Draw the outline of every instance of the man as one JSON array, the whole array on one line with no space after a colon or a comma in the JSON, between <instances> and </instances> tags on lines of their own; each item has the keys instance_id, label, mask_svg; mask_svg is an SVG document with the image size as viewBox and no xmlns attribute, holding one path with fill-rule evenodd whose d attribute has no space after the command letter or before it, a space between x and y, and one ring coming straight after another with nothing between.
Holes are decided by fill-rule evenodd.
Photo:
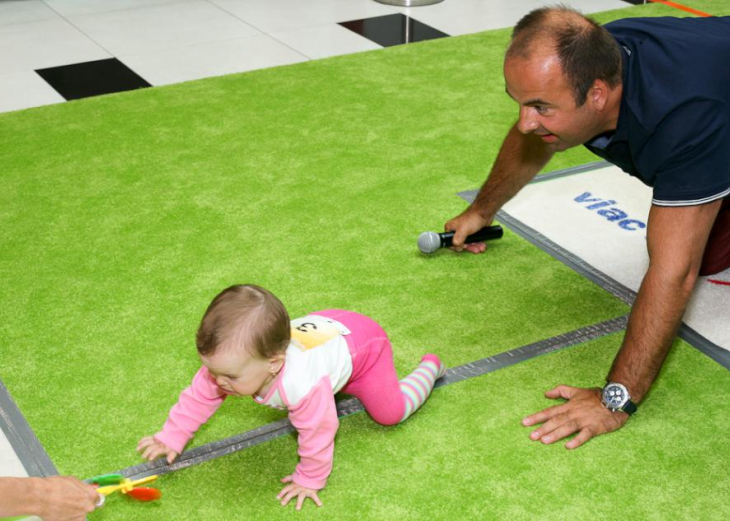
<instances>
[{"instance_id":1,"label":"man","mask_svg":"<svg viewBox=\"0 0 730 521\"><path fill-rule=\"evenodd\" d=\"M57 476L48 478L24 478L0 477L0 516L37 515L45 521L82 521L86 518L86 514L92 512L96 506L103 504L100 496L93 487L75 478Z\"/></svg>"},{"instance_id":2,"label":"man","mask_svg":"<svg viewBox=\"0 0 730 521\"><path fill-rule=\"evenodd\" d=\"M454 249L482 253L486 248L483 243L464 245L464 237L491 223L497 211L544 167L554 153L581 144L654 188L647 229L647 243L650 263L634 304L624 340L611 368L603 391L559 385L546 393L547 398L568 400L524 418L523 426L539 425L529 437L549 444L577 433L565 446L572 450L593 437L622 427L649 390L666 357L699 274L711 274L730 267L730 75L730 18L679 19L671 18L618 20L603 27L567 8L541 8L526 15L516 26L503 64L507 94L519 104L519 118L506 137L491 172L471 207L444 225L446 230L455 231Z\"/></svg>"}]
</instances>

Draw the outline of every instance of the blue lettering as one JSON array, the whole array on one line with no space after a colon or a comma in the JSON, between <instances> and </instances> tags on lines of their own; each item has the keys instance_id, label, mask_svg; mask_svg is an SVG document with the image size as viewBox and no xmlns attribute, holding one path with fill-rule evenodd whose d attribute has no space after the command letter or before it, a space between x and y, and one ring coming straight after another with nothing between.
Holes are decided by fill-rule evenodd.
<instances>
[{"instance_id":1,"label":"blue lettering","mask_svg":"<svg viewBox=\"0 0 730 521\"><path fill-rule=\"evenodd\" d=\"M615 200L607 200L609 201L604 201L593 204L586 207L586 209L593 210L613 204L617 203L616 202Z\"/></svg>"},{"instance_id":2,"label":"blue lettering","mask_svg":"<svg viewBox=\"0 0 730 521\"><path fill-rule=\"evenodd\" d=\"M635 231L646 228L646 224L638 220L628 218L628 214L622 210L616 207L607 208L617 202L614 200L604 200L595 196L590 192L584 192L573 199L579 203L592 203L584 207L589 210L596 210L598 215L604 216L608 222L615 222L623 229L629 231Z\"/></svg>"},{"instance_id":3,"label":"blue lettering","mask_svg":"<svg viewBox=\"0 0 730 521\"><path fill-rule=\"evenodd\" d=\"M608 221L612 222L616 221L620 221L627 218L628 216L626 213L619 209L614 207L608 209L600 210L596 213L606 217Z\"/></svg>"},{"instance_id":4,"label":"blue lettering","mask_svg":"<svg viewBox=\"0 0 730 521\"><path fill-rule=\"evenodd\" d=\"M591 198L592 196L590 192L584 192L584 193L578 196L573 199L577 202L593 202L601 200L598 198Z\"/></svg>"},{"instance_id":5,"label":"blue lettering","mask_svg":"<svg viewBox=\"0 0 730 521\"><path fill-rule=\"evenodd\" d=\"M617 224L622 228L631 231L635 231L638 229L642 229L647 227L643 222L637 220L629 219L625 219ZM632 227L633 224L636 227Z\"/></svg>"}]
</instances>

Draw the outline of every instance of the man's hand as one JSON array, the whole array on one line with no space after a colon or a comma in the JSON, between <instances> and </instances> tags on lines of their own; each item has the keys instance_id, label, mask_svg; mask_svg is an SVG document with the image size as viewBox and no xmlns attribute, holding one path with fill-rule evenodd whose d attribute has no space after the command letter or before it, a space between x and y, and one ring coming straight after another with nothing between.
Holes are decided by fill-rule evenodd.
<instances>
[{"instance_id":1,"label":"man's hand","mask_svg":"<svg viewBox=\"0 0 730 521\"><path fill-rule=\"evenodd\" d=\"M478 231L491 223L491 219L486 219L476 210L471 206L461 214L447 222L444 226L445 231L455 231L451 249L458 252L466 250L476 254L484 252L488 246L483 242L464 244L466 237Z\"/></svg>"},{"instance_id":2,"label":"man's hand","mask_svg":"<svg viewBox=\"0 0 730 521\"><path fill-rule=\"evenodd\" d=\"M37 490L39 506L38 515L46 521L82 521L86 518L86 514L94 511L99 495L92 486L72 477L63 477L58 476L49 478L37 478Z\"/></svg>"},{"instance_id":3,"label":"man's hand","mask_svg":"<svg viewBox=\"0 0 730 521\"><path fill-rule=\"evenodd\" d=\"M281 505L285 507L295 496L297 499L296 510L301 510L303 503L306 498L310 498L319 508L323 505L317 494L318 490L307 488L293 482L293 477L291 475L281 479L281 483L288 483L277 496L277 499L281 500Z\"/></svg>"},{"instance_id":4,"label":"man's hand","mask_svg":"<svg viewBox=\"0 0 730 521\"><path fill-rule=\"evenodd\" d=\"M579 434L565 444L567 449L574 449L580 446L593 437L616 430L623 426L629 418L628 414L620 411L612 412L603 405L601 399L601 390L597 388L589 389L560 385L544 393L546 397L552 399L562 398L568 400L566 403L545 409L523 419L522 424L526 426L543 424L529 435L533 441L541 440L544 444L549 444L567 437L577 432Z\"/></svg>"},{"instance_id":5,"label":"man's hand","mask_svg":"<svg viewBox=\"0 0 730 521\"><path fill-rule=\"evenodd\" d=\"M141 439L137 447L137 451L141 453L143 459L151 461L161 456L166 456L166 460L170 465L176 458L180 454L166 445L158 441L153 436L146 436Z\"/></svg>"}]
</instances>

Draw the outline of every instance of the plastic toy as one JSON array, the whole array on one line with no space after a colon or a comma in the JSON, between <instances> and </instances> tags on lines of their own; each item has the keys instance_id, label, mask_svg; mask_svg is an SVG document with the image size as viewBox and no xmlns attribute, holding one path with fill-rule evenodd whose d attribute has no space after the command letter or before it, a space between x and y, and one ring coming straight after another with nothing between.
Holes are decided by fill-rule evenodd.
<instances>
[{"instance_id":1,"label":"plastic toy","mask_svg":"<svg viewBox=\"0 0 730 521\"><path fill-rule=\"evenodd\" d=\"M159 499L162 494L158 489L147 487L137 487L137 486L155 481L159 475L150 476L133 481L119 474L107 474L86 480L88 483L99 486L96 491L103 496L107 496L118 491L140 501L153 501Z\"/></svg>"},{"instance_id":2,"label":"plastic toy","mask_svg":"<svg viewBox=\"0 0 730 521\"><path fill-rule=\"evenodd\" d=\"M139 501L152 501L160 499L162 495L159 489L148 487L137 487L137 485L145 484L156 480L159 476L155 475L132 481L120 474L107 474L85 480L85 482L100 487L95 490L104 498L113 493L118 491ZM0 521L24 521L30 517L26 515L12 517L0 517ZM97 507L103 506L104 502L102 499L97 503Z\"/></svg>"}]
</instances>

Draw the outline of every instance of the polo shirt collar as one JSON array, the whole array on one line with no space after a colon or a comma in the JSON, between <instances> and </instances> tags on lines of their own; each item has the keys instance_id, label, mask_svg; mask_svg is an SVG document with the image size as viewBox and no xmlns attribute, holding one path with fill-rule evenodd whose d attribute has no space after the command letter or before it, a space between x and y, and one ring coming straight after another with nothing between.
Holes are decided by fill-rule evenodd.
<instances>
[{"instance_id":1,"label":"polo shirt collar","mask_svg":"<svg viewBox=\"0 0 730 521\"><path fill-rule=\"evenodd\" d=\"M604 149L610 145L619 142L628 142L628 127L629 109L627 99L628 86L628 69L630 57L630 51L625 47L620 44L622 59L622 93L619 111L619 116L617 122L617 126L615 130L606 132L593 137L586 144L592 147L600 149Z\"/></svg>"}]
</instances>

